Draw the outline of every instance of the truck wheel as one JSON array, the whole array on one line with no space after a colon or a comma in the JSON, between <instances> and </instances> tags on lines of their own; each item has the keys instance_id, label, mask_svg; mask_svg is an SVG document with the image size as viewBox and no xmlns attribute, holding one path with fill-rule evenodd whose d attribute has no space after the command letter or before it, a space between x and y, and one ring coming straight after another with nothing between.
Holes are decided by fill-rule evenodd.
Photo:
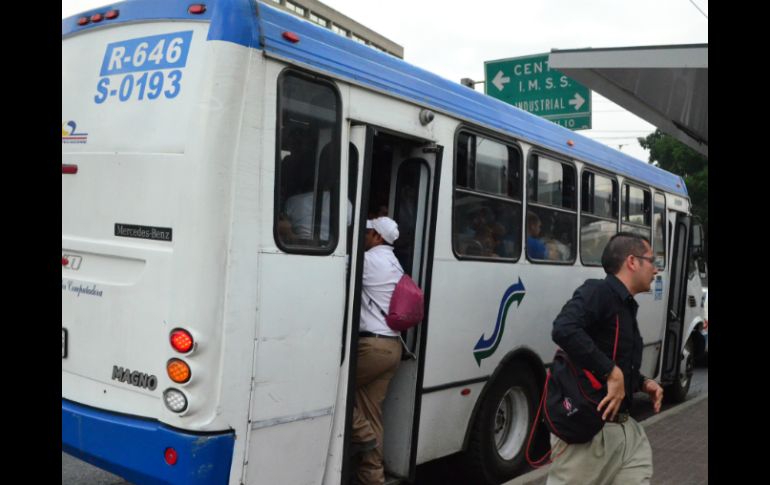
<instances>
[{"instance_id":1,"label":"truck wheel","mask_svg":"<svg viewBox=\"0 0 770 485\"><path fill-rule=\"evenodd\" d=\"M694 367L695 360L694 345L692 337L690 337L684 347L682 357L682 361L680 365L680 373L677 380L664 388L664 400L669 403L680 403L684 401L689 391Z\"/></svg>"},{"instance_id":2,"label":"truck wheel","mask_svg":"<svg viewBox=\"0 0 770 485\"><path fill-rule=\"evenodd\" d=\"M484 396L471 430L469 444L466 454L466 458L476 477L482 477L487 484L499 484L515 476L525 462L525 449L538 402L537 385L531 371L526 365L515 364L506 368L497 376Z\"/></svg>"}]
</instances>

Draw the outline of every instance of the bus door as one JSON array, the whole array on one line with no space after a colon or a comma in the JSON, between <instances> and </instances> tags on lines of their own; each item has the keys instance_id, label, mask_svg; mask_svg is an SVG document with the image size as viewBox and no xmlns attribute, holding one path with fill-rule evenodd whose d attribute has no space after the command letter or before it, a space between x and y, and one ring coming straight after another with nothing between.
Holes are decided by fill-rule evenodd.
<instances>
[{"instance_id":1,"label":"bus door","mask_svg":"<svg viewBox=\"0 0 770 485\"><path fill-rule=\"evenodd\" d=\"M383 408L385 423L385 443L384 452L387 471L397 476L414 478L414 470L420 394L417 385L422 379L424 357L419 350L425 349L424 343L426 332L428 294L432 264L435 211L435 203L438 185L437 179L443 147L426 144L414 148L406 158L394 163L392 171L390 205L394 219L399 225L400 236L395 245L395 253L403 268L425 292L426 309L425 322L401 334L409 352L404 352L401 364L390 386Z\"/></svg>"},{"instance_id":2,"label":"bus door","mask_svg":"<svg viewBox=\"0 0 770 485\"><path fill-rule=\"evenodd\" d=\"M351 130L350 140L354 150L362 155L359 199L355 203L361 210L356 229L356 244L355 284L351 284L349 298L353 303L348 320L352 322L353 333L351 355L354 361L357 344L356 331L359 325L361 281L363 258L363 238L366 218L386 214L399 224L399 236L394 245L394 252L404 269L425 292L425 316L423 323L401 334L406 346L399 369L390 384L383 408L385 436L384 447L386 474L405 478L413 477L415 471L417 426L420 403L419 383L422 378L424 357L423 352L429 314L428 306L435 226L435 212L442 148L432 143L379 130L372 127L354 126ZM351 422L355 383L355 365L351 365L348 421ZM348 431L345 439L351 439Z\"/></svg>"},{"instance_id":3,"label":"bus door","mask_svg":"<svg viewBox=\"0 0 770 485\"><path fill-rule=\"evenodd\" d=\"M682 368L682 353L684 326L684 318L686 307L686 296L688 275L689 241L691 222L691 217L678 213L674 227L668 302L667 320L664 343L664 353L661 380L664 385L673 383L680 378L680 373L687 371Z\"/></svg>"}]
</instances>

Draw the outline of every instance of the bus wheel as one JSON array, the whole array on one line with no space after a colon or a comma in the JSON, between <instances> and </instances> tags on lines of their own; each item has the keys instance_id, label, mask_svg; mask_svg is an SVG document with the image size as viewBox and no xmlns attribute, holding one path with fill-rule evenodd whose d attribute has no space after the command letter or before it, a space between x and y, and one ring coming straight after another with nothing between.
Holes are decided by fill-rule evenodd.
<instances>
[{"instance_id":1,"label":"bus wheel","mask_svg":"<svg viewBox=\"0 0 770 485\"><path fill-rule=\"evenodd\" d=\"M525 449L537 402L537 385L530 369L526 365L515 364L506 368L497 376L483 399L472 427L466 457L477 478L482 477L487 483L494 484L501 483L515 476L525 462Z\"/></svg>"},{"instance_id":2,"label":"bus wheel","mask_svg":"<svg viewBox=\"0 0 770 485\"><path fill-rule=\"evenodd\" d=\"M689 391L695 362L695 349L692 336L690 337L684 347L682 357L682 361L680 365L680 373L676 381L664 388L664 401L671 403L680 403L684 401Z\"/></svg>"}]
</instances>

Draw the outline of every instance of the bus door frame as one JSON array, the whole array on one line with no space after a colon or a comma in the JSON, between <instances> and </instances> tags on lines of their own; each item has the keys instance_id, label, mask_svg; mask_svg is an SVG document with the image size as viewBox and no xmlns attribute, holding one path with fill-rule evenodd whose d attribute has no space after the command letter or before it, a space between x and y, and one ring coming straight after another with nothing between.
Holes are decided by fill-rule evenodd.
<instances>
[{"instance_id":1,"label":"bus door frame","mask_svg":"<svg viewBox=\"0 0 770 485\"><path fill-rule=\"evenodd\" d=\"M684 321L686 308L687 294L688 270L690 254L690 239L692 220L690 216L678 213L674 224L669 286L669 291L664 340L661 382L665 385L676 381L681 371L681 354L684 343Z\"/></svg>"},{"instance_id":2,"label":"bus door frame","mask_svg":"<svg viewBox=\"0 0 770 485\"><path fill-rule=\"evenodd\" d=\"M425 318L419 326L410 330L407 335L410 350L417 354L417 367L413 387L413 402L411 422L404 424L411 433L402 433L392 424L385 423L385 451L386 471L413 481L416 474L416 461L424 366L424 361L429 315L429 309L439 187L443 147L429 141L366 123L350 120L349 140L359 152L358 177L356 192L353 243L348 300L352 302L346 319L350 324L351 337L347 400L347 409L343 450L344 454L342 474L343 483L347 483L350 474L354 472L349 454L349 449L352 432L352 412L355 401L355 380L357 365L358 331L360 320L361 290L363 268L364 240L370 193L374 140L378 133L388 134L406 140L415 142L416 148L409 159L394 161L391 174L391 196L398 181L396 175L403 162L421 154L428 169L428 184L420 184L428 191L418 195L425 198L425 215L423 219L421 256L420 273L412 275L425 294ZM387 419L386 406L388 397L383 404L383 418ZM392 380L387 396L394 397ZM391 197L390 208L394 208L395 200ZM405 401L398 399L398 406L404 406ZM388 450L397 454L395 458L389 455ZM393 470L395 461L397 468Z\"/></svg>"}]
</instances>

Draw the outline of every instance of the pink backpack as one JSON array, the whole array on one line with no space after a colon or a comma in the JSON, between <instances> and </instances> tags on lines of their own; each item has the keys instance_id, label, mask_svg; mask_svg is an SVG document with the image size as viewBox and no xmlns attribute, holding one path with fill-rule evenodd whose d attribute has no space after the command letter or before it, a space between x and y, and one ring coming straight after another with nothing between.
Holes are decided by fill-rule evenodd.
<instances>
[{"instance_id":1,"label":"pink backpack","mask_svg":"<svg viewBox=\"0 0 770 485\"><path fill-rule=\"evenodd\" d=\"M386 320L387 325L393 330L400 332L407 330L420 323L424 316L424 295L422 291L416 284L409 275L403 274L395 288L390 303L389 310L387 314L375 301L369 298L370 304L374 304Z\"/></svg>"},{"instance_id":2,"label":"pink backpack","mask_svg":"<svg viewBox=\"0 0 770 485\"><path fill-rule=\"evenodd\" d=\"M422 291L416 284L409 275L404 274L395 287L391 300L388 313L385 317L386 322L391 329L399 332L404 331L420 323L424 316L424 295Z\"/></svg>"}]
</instances>

